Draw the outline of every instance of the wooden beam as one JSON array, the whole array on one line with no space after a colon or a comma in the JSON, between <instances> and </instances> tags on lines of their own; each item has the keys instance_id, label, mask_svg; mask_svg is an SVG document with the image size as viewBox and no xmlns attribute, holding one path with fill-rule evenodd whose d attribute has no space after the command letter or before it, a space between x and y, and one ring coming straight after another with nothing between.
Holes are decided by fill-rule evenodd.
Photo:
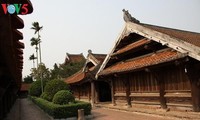
<instances>
[{"instance_id":1,"label":"wooden beam","mask_svg":"<svg viewBox=\"0 0 200 120\"><path fill-rule=\"evenodd\" d=\"M200 60L200 47L198 47L183 40L169 36L169 35L156 31L145 27L139 24L137 24L129 22L125 25L127 26L127 30L131 32L133 32L145 37L162 44L163 45L165 45L178 51L182 53L186 53L191 57L195 59Z\"/></svg>"},{"instance_id":2,"label":"wooden beam","mask_svg":"<svg viewBox=\"0 0 200 120\"><path fill-rule=\"evenodd\" d=\"M101 66L96 74L95 78L98 79L98 75L106 66L106 65L110 59L112 54L113 54L116 48L119 44L121 40L124 36L128 35L130 33L127 33L126 25L125 24L121 33L120 33L115 42L114 45L109 54L107 54L107 55L103 62Z\"/></svg>"}]
</instances>

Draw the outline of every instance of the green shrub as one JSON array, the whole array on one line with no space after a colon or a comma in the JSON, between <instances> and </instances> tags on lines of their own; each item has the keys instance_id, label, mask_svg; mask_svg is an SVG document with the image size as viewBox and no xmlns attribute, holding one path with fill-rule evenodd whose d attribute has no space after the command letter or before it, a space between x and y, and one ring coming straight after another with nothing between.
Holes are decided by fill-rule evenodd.
<instances>
[{"instance_id":1,"label":"green shrub","mask_svg":"<svg viewBox=\"0 0 200 120\"><path fill-rule=\"evenodd\" d=\"M42 98L49 101L52 101L53 98L56 93L61 90L69 90L69 87L68 86L64 81L60 80L52 80L50 81L46 84L46 85L44 89L44 93L43 94L45 95L41 95Z\"/></svg>"},{"instance_id":2,"label":"green shrub","mask_svg":"<svg viewBox=\"0 0 200 120\"><path fill-rule=\"evenodd\" d=\"M58 104L62 105L72 103L76 100L75 99L71 92L68 90L62 90L60 91L59 91L55 94L53 98L53 102L54 104Z\"/></svg>"},{"instance_id":3,"label":"green shrub","mask_svg":"<svg viewBox=\"0 0 200 120\"><path fill-rule=\"evenodd\" d=\"M47 100L51 99L46 92L43 92L40 97L46 100Z\"/></svg>"},{"instance_id":4,"label":"green shrub","mask_svg":"<svg viewBox=\"0 0 200 120\"><path fill-rule=\"evenodd\" d=\"M71 104L62 105L54 104L53 103L48 101L41 98L33 97L31 97L31 100L47 113L55 119L67 118L72 117L77 117L78 115L78 109L84 109L85 116L86 115L92 114L91 113L91 104L89 103L84 102L80 101L77 101Z\"/></svg>"},{"instance_id":5,"label":"green shrub","mask_svg":"<svg viewBox=\"0 0 200 120\"><path fill-rule=\"evenodd\" d=\"M41 80L36 80L38 81L33 82L30 87L28 93L29 91L29 95L34 96L35 96L39 97L41 94L42 93L41 88ZM47 81L42 81L43 83L43 89L44 87L45 86Z\"/></svg>"}]
</instances>

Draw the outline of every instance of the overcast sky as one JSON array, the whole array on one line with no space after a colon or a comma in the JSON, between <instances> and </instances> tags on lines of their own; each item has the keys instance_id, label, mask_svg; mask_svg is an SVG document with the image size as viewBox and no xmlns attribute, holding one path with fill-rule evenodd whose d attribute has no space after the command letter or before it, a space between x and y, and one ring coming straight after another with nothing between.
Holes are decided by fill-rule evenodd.
<instances>
[{"instance_id":1,"label":"overcast sky","mask_svg":"<svg viewBox=\"0 0 200 120\"><path fill-rule=\"evenodd\" d=\"M43 25L43 30L41 31L42 61L48 68L52 69L55 63L63 63L67 52L71 54L76 54L83 53L86 57L88 49L91 49L93 53L98 53L107 54L111 49L116 39L123 27L125 23L123 20L123 14L122 9L128 9L130 14L143 23L151 24L160 26L173 28L195 32L200 33L200 1L198 0L129 0L61 0L31 0L34 8L33 14L22 16L21 17L24 21L25 26L23 30L22 30L24 38L23 41L25 43L24 56L24 63L23 76L29 75L31 73L30 69L32 68L32 61L29 61L29 56L35 52L35 48L30 46L30 40L34 35L34 31L30 29L32 22L38 21L42 27Z\"/></svg>"}]
</instances>

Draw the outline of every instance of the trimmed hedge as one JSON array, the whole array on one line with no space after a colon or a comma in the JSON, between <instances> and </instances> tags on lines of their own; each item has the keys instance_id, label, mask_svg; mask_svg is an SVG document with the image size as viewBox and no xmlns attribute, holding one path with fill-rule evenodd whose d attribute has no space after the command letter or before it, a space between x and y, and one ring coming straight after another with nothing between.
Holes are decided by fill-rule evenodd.
<instances>
[{"instance_id":1,"label":"trimmed hedge","mask_svg":"<svg viewBox=\"0 0 200 120\"><path fill-rule=\"evenodd\" d=\"M42 98L51 102L54 96L58 91L63 90L69 90L69 87L64 81L56 79L57 80L52 80L47 83L44 89L44 91L42 95L41 96Z\"/></svg>"},{"instance_id":2,"label":"trimmed hedge","mask_svg":"<svg viewBox=\"0 0 200 120\"><path fill-rule=\"evenodd\" d=\"M30 87L28 91L29 93L29 95L39 97L41 94L42 93L41 88L41 80L36 80L38 81L33 82ZM45 85L46 85L47 81L43 80L42 83L43 81L43 89Z\"/></svg>"},{"instance_id":3,"label":"trimmed hedge","mask_svg":"<svg viewBox=\"0 0 200 120\"><path fill-rule=\"evenodd\" d=\"M35 97L30 97L32 101L36 104L47 113L55 119L67 118L72 117L77 117L78 115L78 109L84 109L85 116L86 115L92 114L91 113L91 104L89 103L84 102L80 101L76 101L75 103L69 104L64 105L54 104L53 103L48 101L41 98Z\"/></svg>"},{"instance_id":4,"label":"trimmed hedge","mask_svg":"<svg viewBox=\"0 0 200 120\"><path fill-rule=\"evenodd\" d=\"M75 99L72 93L68 90L62 90L60 91L59 91L55 94L53 98L53 102L54 104L58 104L62 105L71 103L75 102Z\"/></svg>"}]
</instances>

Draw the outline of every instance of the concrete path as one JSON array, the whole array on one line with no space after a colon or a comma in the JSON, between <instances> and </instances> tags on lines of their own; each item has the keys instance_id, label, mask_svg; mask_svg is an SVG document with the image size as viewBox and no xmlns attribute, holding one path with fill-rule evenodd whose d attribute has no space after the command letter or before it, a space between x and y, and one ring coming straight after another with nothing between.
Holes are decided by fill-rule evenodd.
<instances>
[{"instance_id":1,"label":"concrete path","mask_svg":"<svg viewBox=\"0 0 200 120\"><path fill-rule=\"evenodd\" d=\"M161 116L155 115L146 114L142 113L130 112L121 111L117 110L113 110L105 108L106 109L102 108L94 108L92 112L93 118L95 120L180 120L180 119Z\"/></svg>"},{"instance_id":2,"label":"concrete path","mask_svg":"<svg viewBox=\"0 0 200 120\"><path fill-rule=\"evenodd\" d=\"M9 114L8 114L6 119L4 120L50 120L50 117L39 108L33 103L30 100L26 99L17 99Z\"/></svg>"}]
</instances>

